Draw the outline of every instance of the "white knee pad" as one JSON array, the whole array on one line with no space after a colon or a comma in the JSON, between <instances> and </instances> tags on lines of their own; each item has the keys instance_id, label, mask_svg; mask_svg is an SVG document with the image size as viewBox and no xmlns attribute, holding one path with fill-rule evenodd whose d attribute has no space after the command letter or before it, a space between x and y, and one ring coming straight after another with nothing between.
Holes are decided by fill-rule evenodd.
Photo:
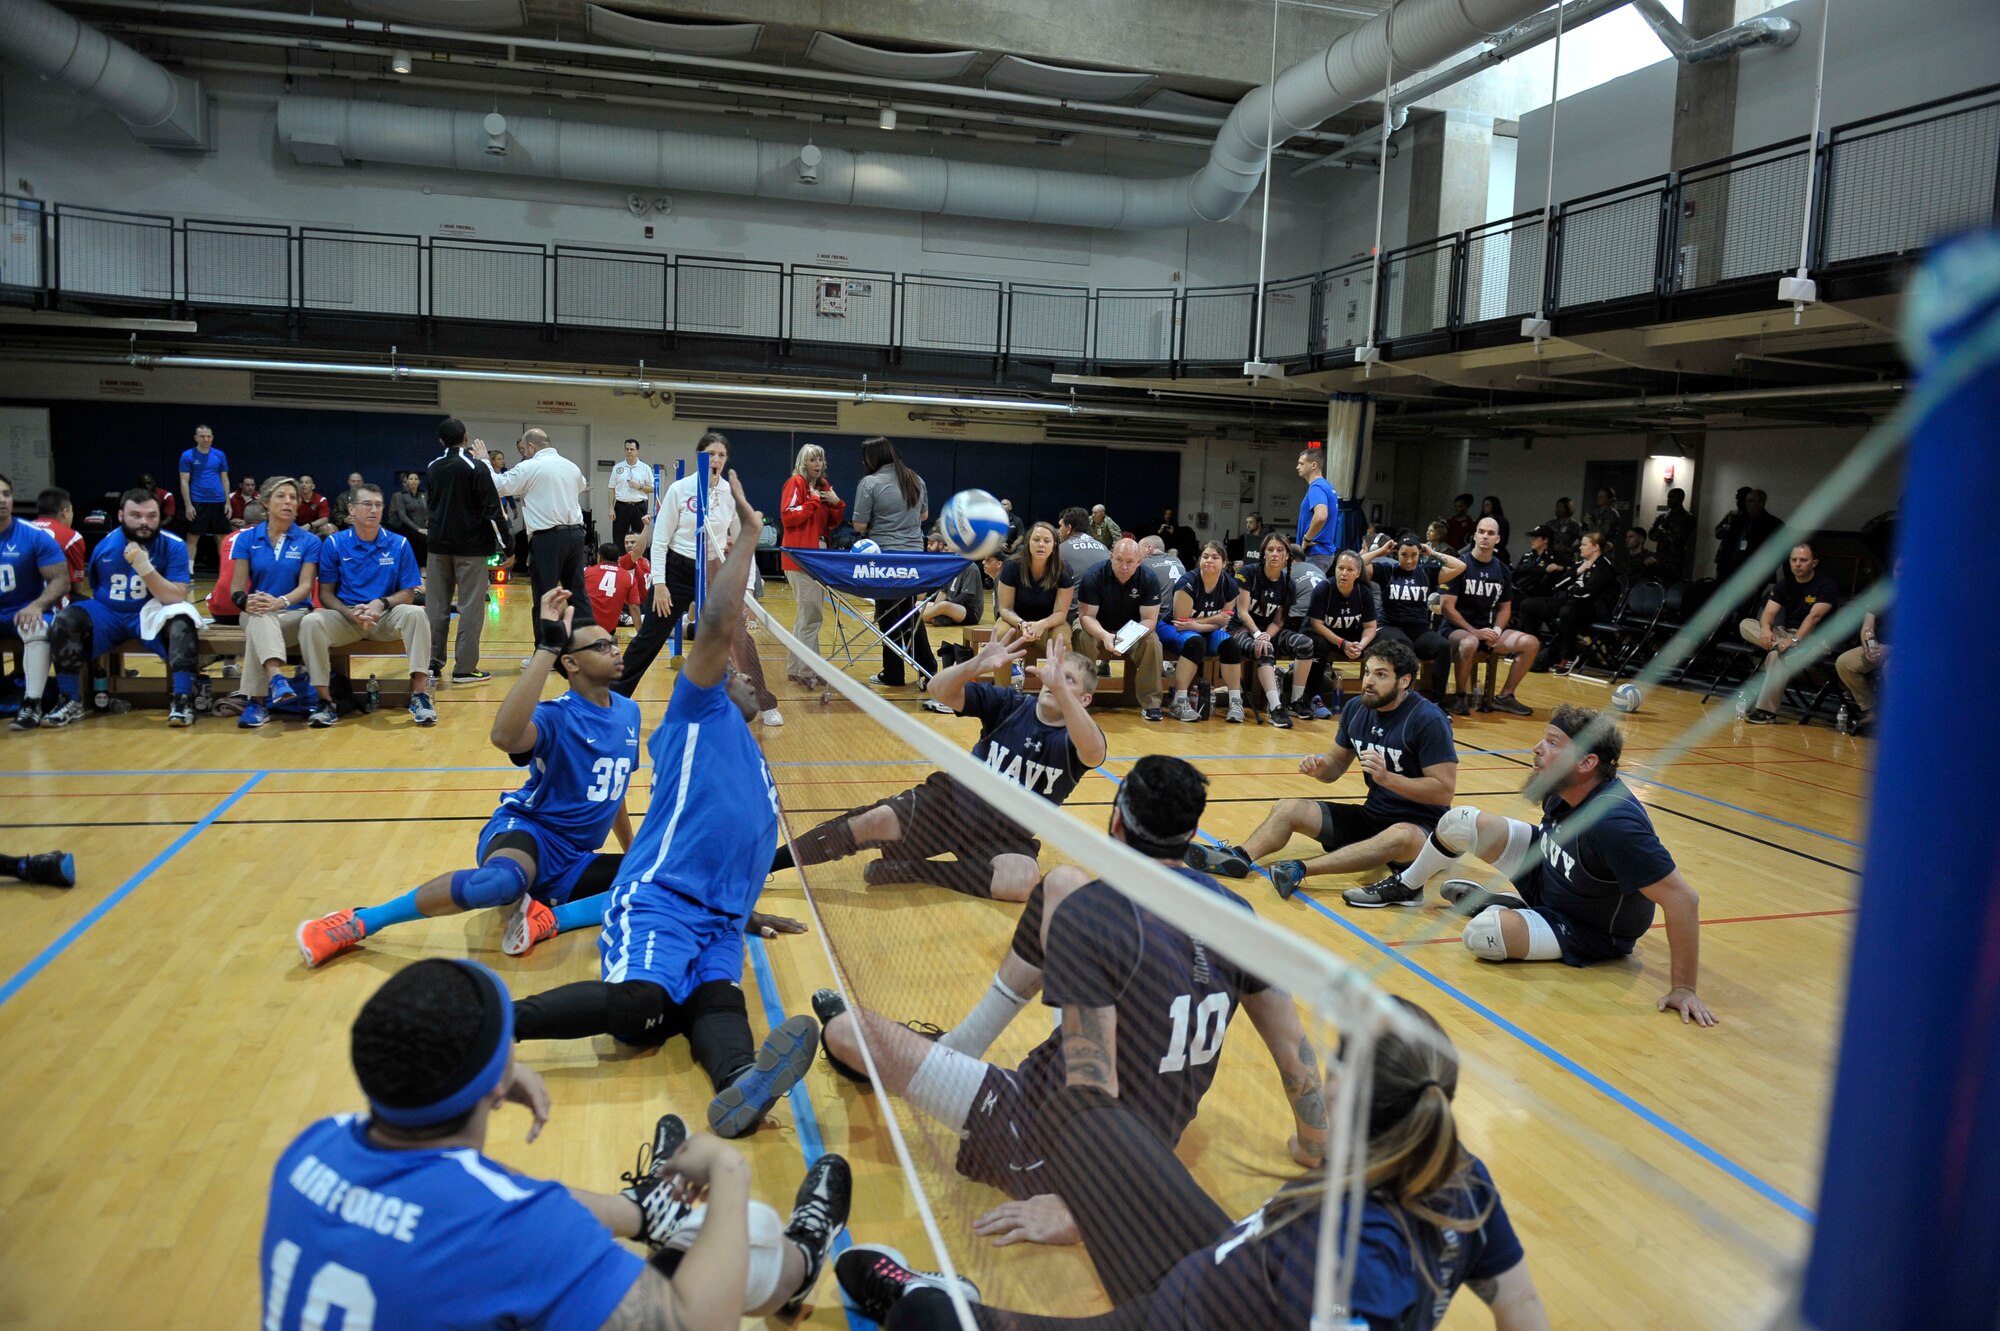
<instances>
[{"instance_id":1,"label":"white knee pad","mask_svg":"<svg viewBox=\"0 0 2000 1331\"><path fill-rule=\"evenodd\" d=\"M938 1045L927 1054L911 1078L904 1094L906 1100L928 1116L955 1131L963 1133L989 1065L943 1045Z\"/></svg>"},{"instance_id":2,"label":"white knee pad","mask_svg":"<svg viewBox=\"0 0 2000 1331\"><path fill-rule=\"evenodd\" d=\"M743 1307L747 1309L759 1307L771 1300L776 1293L783 1266L783 1222L771 1206L752 1200L748 1210L748 1232L750 1247ZM705 1203L696 1206L662 1246L685 1253L700 1235L706 1216L706 1207Z\"/></svg>"},{"instance_id":3,"label":"white knee pad","mask_svg":"<svg viewBox=\"0 0 2000 1331\"><path fill-rule=\"evenodd\" d=\"M1461 855L1476 849L1479 811L1472 806L1453 806L1441 817L1433 832L1440 845L1454 855Z\"/></svg>"},{"instance_id":4,"label":"white knee pad","mask_svg":"<svg viewBox=\"0 0 2000 1331\"><path fill-rule=\"evenodd\" d=\"M1462 934L1462 940L1469 951L1482 959L1490 961L1504 961L1508 959L1500 924L1502 908L1498 906L1489 906L1467 923Z\"/></svg>"}]
</instances>

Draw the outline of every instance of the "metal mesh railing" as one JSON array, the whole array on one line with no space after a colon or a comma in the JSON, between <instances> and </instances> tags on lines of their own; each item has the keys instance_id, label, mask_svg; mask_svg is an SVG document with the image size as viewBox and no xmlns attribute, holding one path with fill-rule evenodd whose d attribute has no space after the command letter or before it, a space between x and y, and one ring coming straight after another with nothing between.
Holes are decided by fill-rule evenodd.
<instances>
[{"instance_id":1,"label":"metal mesh railing","mask_svg":"<svg viewBox=\"0 0 2000 1331\"><path fill-rule=\"evenodd\" d=\"M1314 284L1321 315L1318 351L1355 347L1367 343L1370 296L1376 273L1372 260L1360 259L1324 273Z\"/></svg>"},{"instance_id":2,"label":"metal mesh railing","mask_svg":"<svg viewBox=\"0 0 2000 1331\"><path fill-rule=\"evenodd\" d=\"M49 285L46 258L48 213L41 201L10 197L0 198L0 287L20 292L36 291Z\"/></svg>"},{"instance_id":3,"label":"metal mesh railing","mask_svg":"<svg viewBox=\"0 0 2000 1331\"><path fill-rule=\"evenodd\" d=\"M418 317L424 313L424 251L419 237L300 228L300 303L305 309L358 314Z\"/></svg>"},{"instance_id":4,"label":"metal mesh railing","mask_svg":"<svg viewBox=\"0 0 2000 1331\"><path fill-rule=\"evenodd\" d=\"M436 318L493 323L546 323L545 277L546 253L540 245L506 242L437 240L430 245L431 314Z\"/></svg>"},{"instance_id":5,"label":"metal mesh railing","mask_svg":"<svg viewBox=\"0 0 2000 1331\"><path fill-rule=\"evenodd\" d=\"M676 331L775 340L781 336L785 278L781 265L683 256L675 261L670 276L669 301L670 327Z\"/></svg>"},{"instance_id":6,"label":"metal mesh railing","mask_svg":"<svg viewBox=\"0 0 2000 1331\"><path fill-rule=\"evenodd\" d=\"M887 348L895 345L896 279L894 273L820 269L795 266L789 271L788 336L795 341Z\"/></svg>"},{"instance_id":7,"label":"metal mesh railing","mask_svg":"<svg viewBox=\"0 0 2000 1331\"><path fill-rule=\"evenodd\" d=\"M998 355L1002 345L1003 285L996 281L912 276L901 281L901 343L908 347Z\"/></svg>"},{"instance_id":8,"label":"metal mesh railing","mask_svg":"<svg viewBox=\"0 0 2000 1331\"><path fill-rule=\"evenodd\" d=\"M1471 323L1530 315L1541 309L1546 265L1547 229L1543 214L1537 212L1490 223L1467 233L1464 266L1466 287L1462 306L1464 322Z\"/></svg>"},{"instance_id":9,"label":"metal mesh railing","mask_svg":"<svg viewBox=\"0 0 2000 1331\"><path fill-rule=\"evenodd\" d=\"M1092 360L1106 363L1147 363L1168 364L1173 360L1176 343L1177 293L1171 289L1098 291Z\"/></svg>"},{"instance_id":10,"label":"metal mesh railing","mask_svg":"<svg viewBox=\"0 0 2000 1331\"><path fill-rule=\"evenodd\" d=\"M1183 300L1182 343L1178 360L1191 364L1242 364L1251 354L1257 294L1254 284L1223 287L1189 289Z\"/></svg>"},{"instance_id":11,"label":"metal mesh railing","mask_svg":"<svg viewBox=\"0 0 2000 1331\"><path fill-rule=\"evenodd\" d=\"M1280 361L1303 358L1318 349L1320 332L1315 292L1317 279L1312 274L1267 284L1263 315L1263 353L1266 359Z\"/></svg>"},{"instance_id":12,"label":"metal mesh railing","mask_svg":"<svg viewBox=\"0 0 2000 1331\"><path fill-rule=\"evenodd\" d=\"M1451 325L1455 244L1453 238L1440 238L1388 254L1383 264L1384 288L1380 315L1384 341L1434 332Z\"/></svg>"},{"instance_id":13,"label":"metal mesh railing","mask_svg":"<svg viewBox=\"0 0 2000 1331\"><path fill-rule=\"evenodd\" d=\"M1802 139L1692 170L1682 176L1676 251L1671 271L1673 289L1684 290L1786 272L1797 266L1806 202L1807 148Z\"/></svg>"},{"instance_id":14,"label":"metal mesh railing","mask_svg":"<svg viewBox=\"0 0 2000 1331\"><path fill-rule=\"evenodd\" d=\"M183 263L187 298L190 303L282 308L291 305L292 267L292 242L290 229L286 226L189 221L183 229Z\"/></svg>"},{"instance_id":15,"label":"metal mesh railing","mask_svg":"<svg viewBox=\"0 0 2000 1331\"><path fill-rule=\"evenodd\" d=\"M1553 306L1567 308L1655 293L1658 287L1663 222L1669 183L1664 177L1659 182L1643 183L1563 206L1558 215L1558 256Z\"/></svg>"},{"instance_id":16,"label":"metal mesh railing","mask_svg":"<svg viewBox=\"0 0 2000 1331\"><path fill-rule=\"evenodd\" d=\"M1903 123L1875 126L1847 136L1836 130L1826 149L1826 208L1821 262L1829 263L1908 253L1950 233L1993 220L2000 197L1996 171L2000 169L2000 95L1991 95L1984 101Z\"/></svg>"},{"instance_id":17,"label":"metal mesh railing","mask_svg":"<svg viewBox=\"0 0 2000 1331\"><path fill-rule=\"evenodd\" d=\"M556 324L656 332L667 328L668 260L664 256L557 246L554 257L553 300Z\"/></svg>"},{"instance_id":18,"label":"metal mesh railing","mask_svg":"<svg viewBox=\"0 0 2000 1331\"><path fill-rule=\"evenodd\" d=\"M173 218L58 205L55 211L55 243L57 256L57 285L63 293L111 298L127 302L172 303L177 293Z\"/></svg>"},{"instance_id":19,"label":"metal mesh railing","mask_svg":"<svg viewBox=\"0 0 2000 1331\"><path fill-rule=\"evenodd\" d=\"M1011 354L1081 361L1087 356L1092 295L1088 288L1012 284L1009 289L1006 348Z\"/></svg>"}]
</instances>

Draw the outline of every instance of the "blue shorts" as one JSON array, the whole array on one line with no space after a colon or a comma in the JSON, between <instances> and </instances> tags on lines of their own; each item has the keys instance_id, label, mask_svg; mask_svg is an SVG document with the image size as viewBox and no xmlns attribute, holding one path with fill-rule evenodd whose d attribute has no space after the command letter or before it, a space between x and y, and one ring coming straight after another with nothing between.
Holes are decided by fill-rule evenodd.
<instances>
[{"instance_id":1,"label":"blue shorts","mask_svg":"<svg viewBox=\"0 0 2000 1331\"><path fill-rule=\"evenodd\" d=\"M504 833L519 833L530 837L535 845L536 872L529 894L550 906L561 905L568 900L584 871L591 866L597 854L597 847L582 848L521 816L502 810L493 814L478 838L477 859L484 864L494 839Z\"/></svg>"},{"instance_id":2,"label":"blue shorts","mask_svg":"<svg viewBox=\"0 0 2000 1331\"><path fill-rule=\"evenodd\" d=\"M136 639L163 661L168 658L167 638L146 639L141 636L140 615L137 611L127 613L116 610L93 598L74 602L71 608L80 610L90 618L93 633L92 646L93 659L100 657L127 641Z\"/></svg>"},{"instance_id":3,"label":"blue shorts","mask_svg":"<svg viewBox=\"0 0 2000 1331\"><path fill-rule=\"evenodd\" d=\"M1182 630L1163 620L1157 626L1157 632L1163 648L1171 654L1179 655L1184 643L1190 640L1199 639L1206 643L1209 656L1213 657L1230 638L1230 632L1225 628L1204 631Z\"/></svg>"},{"instance_id":4,"label":"blue shorts","mask_svg":"<svg viewBox=\"0 0 2000 1331\"><path fill-rule=\"evenodd\" d=\"M655 883L621 882L611 890L599 939L601 978L609 984L633 980L650 982L664 989L673 1003L684 1003L701 984L713 981L741 983L745 949L742 921L716 913Z\"/></svg>"}]
</instances>

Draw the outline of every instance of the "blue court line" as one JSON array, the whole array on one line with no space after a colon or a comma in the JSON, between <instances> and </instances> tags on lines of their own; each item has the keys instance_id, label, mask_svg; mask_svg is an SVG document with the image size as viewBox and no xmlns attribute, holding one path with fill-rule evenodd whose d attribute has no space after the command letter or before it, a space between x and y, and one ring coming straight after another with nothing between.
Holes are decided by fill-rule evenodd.
<instances>
[{"instance_id":1,"label":"blue court line","mask_svg":"<svg viewBox=\"0 0 2000 1331\"><path fill-rule=\"evenodd\" d=\"M97 922L129 896L156 871L223 815L263 779L264 773L260 771L254 774L199 821L187 829L122 885L100 902L0 986L0 1006L4 1004Z\"/></svg>"},{"instance_id":2,"label":"blue court line","mask_svg":"<svg viewBox=\"0 0 2000 1331\"><path fill-rule=\"evenodd\" d=\"M801 1151L809 1168L825 1152L824 1140L811 1103L806 1078L802 1077L788 1094L794 1114ZM778 1000L779 989L763 938L746 934L746 940L767 1024L773 1029L787 1019ZM844 1230L835 1240L822 1271L823 1278L831 1280L833 1263L851 1244L851 1236ZM839 1294L836 1283L834 1297L840 1300L851 1331L867 1331L877 1325L847 1306Z\"/></svg>"}]
</instances>

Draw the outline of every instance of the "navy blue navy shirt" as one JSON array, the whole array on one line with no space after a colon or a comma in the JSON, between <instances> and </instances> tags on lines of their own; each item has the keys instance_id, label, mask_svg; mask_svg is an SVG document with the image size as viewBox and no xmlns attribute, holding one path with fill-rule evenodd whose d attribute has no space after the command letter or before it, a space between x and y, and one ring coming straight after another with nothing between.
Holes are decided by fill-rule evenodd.
<instances>
[{"instance_id":1,"label":"navy blue navy shirt","mask_svg":"<svg viewBox=\"0 0 2000 1331\"><path fill-rule=\"evenodd\" d=\"M205 456L198 448L190 448L184 451L180 459L179 470L189 474L189 495L194 504L222 503L228 496L222 480L223 474L228 471L228 462L223 450L212 445Z\"/></svg>"},{"instance_id":2,"label":"navy blue navy shirt","mask_svg":"<svg viewBox=\"0 0 2000 1331\"><path fill-rule=\"evenodd\" d=\"M1431 630L1430 596L1439 586L1437 570L1421 561L1416 569L1406 571L1396 559L1377 559L1372 566L1372 577L1383 593L1383 617L1387 625L1403 632L1414 639Z\"/></svg>"},{"instance_id":3,"label":"navy blue navy shirt","mask_svg":"<svg viewBox=\"0 0 2000 1331\"><path fill-rule=\"evenodd\" d=\"M1621 780L1615 778L1594 787L1574 809L1556 794L1544 802L1541 828L1534 845L1540 860L1527 895L1533 905L1560 913L1571 926L1563 958L1578 963L1627 955L1653 923L1657 906L1641 892L1675 872L1676 864L1661 842L1646 811ZM1590 824L1565 838L1564 823L1592 809Z\"/></svg>"},{"instance_id":4,"label":"navy blue navy shirt","mask_svg":"<svg viewBox=\"0 0 2000 1331\"><path fill-rule=\"evenodd\" d=\"M1308 487L1301 502L1296 530L1299 538L1299 544L1308 556L1334 554L1337 550L1338 508L1338 495L1329 480L1322 476L1314 479ZM1326 508L1325 519L1317 535L1309 541L1305 537L1313 519L1313 508L1322 505Z\"/></svg>"},{"instance_id":5,"label":"navy blue navy shirt","mask_svg":"<svg viewBox=\"0 0 2000 1331\"><path fill-rule=\"evenodd\" d=\"M423 581L408 539L382 528L374 541L362 541L356 529L349 527L324 540L320 554L319 580L323 589L351 607L420 587Z\"/></svg>"},{"instance_id":6,"label":"navy blue navy shirt","mask_svg":"<svg viewBox=\"0 0 2000 1331\"><path fill-rule=\"evenodd\" d=\"M1442 1320L1456 1291L1466 1283L1494 1280L1524 1261L1524 1251L1485 1165L1473 1157L1466 1187L1446 1189L1426 1199L1429 1206L1453 1218L1471 1221L1492 1205L1476 1228L1464 1231L1433 1227L1372 1192L1365 1201L1348 1311L1374 1331L1432 1331ZM1165 1277L1151 1301L1147 1326L1153 1331L1232 1331L1249 1326L1273 1331L1304 1331L1310 1325L1322 1211L1316 1203L1288 1222L1272 1227L1270 1214L1276 1198L1215 1243L1182 1259Z\"/></svg>"},{"instance_id":7,"label":"navy blue navy shirt","mask_svg":"<svg viewBox=\"0 0 2000 1331\"><path fill-rule=\"evenodd\" d=\"M281 1155L274 1170L260 1252L265 1328L287 1331L326 1327L425 1328L536 1328L540 1331L599 1331L644 1271L643 1260L625 1248L559 1183L528 1178L469 1148L388 1150L369 1143L365 1117L343 1113L310 1125Z\"/></svg>"},{"instance_id":8,"label":"navy blue navy shirt","mask_svg":"<svg viewBox=\"0 0 2000 1331\"><path fill-rule=\"evenodd\" d=\"M54 537L39 527L16 518L0 536L0 620L10 621L0 627L12 634L11 619L16 612L41 596L47 585L41 570L53 566L67 567L67 559Z\"/></svg>"},{"instance_id":9,"label":"navy blue navy shirt","mask_svg":"<svg viewBox=\"0 0 2000 1331\"><path fill-rule=\"evenodd\" d=\"M1261 561L1249 568L1240 584L1249 594L1249 628L1253 631L1265 631L1276 619L1281 629L1295 596L1294 582L1289 570L1283 570L1275 579L1267 577Z\"/></svg>"},{"instance_id":10,"label":"navy blue navy shirt","mask_svg":"<svg viewBox=\"0 0 2000 1331\"><path fill-rule=\"evenodd\" d=\"M629 779L639 762L640 707L630 699L612 693L608 706L600 708L574 691L538 703L532 716L537 741L530 753L511 755L514 764L532 768L522 788L501 797L497 811L525 818L542 831L560 838L580 854L599 850L621 807Z\"/></svg>"},{"instance_id":11,"label":"navy blue navy shirt","mask_svg":"<svg viewBox=\"0 0 2000 1331\"><path fill-rule=\"evenodd\" d=\"M655 883L734 921L740 929L762 890L778 837L778 797L762 752L722 680L705 688L683 675L676 683L664 717L648 742L655 775L650 804L622 863L617 883Z\"/></svg>"},{"instance_id":12,"label":"navy blue navy shirt","mask_svg":"<svg viewBox=\"0 0 2000 1331\"><path fill-rule=\"evenodd\" d=\"M1140 619L1143 608L1160 606L1162 598L1160 582L1151 569L1142 564L1138 565L1129 581L1119 583L1110 560L1106 559L1095 565L1082 576L1076 598L1077 604L1097 607L1096 619L1107 632L1115 633L1129 623Z\"/></svg>"},{"instance_id":13,"label":"navy blue navy shirt","mask_svg":"<svg viewBox=\"0 0 2000 1331\"><path fill-rule=\"evenodd\" d=\"M1235 603L1241 586L1227 570L1219 573L1214 589L1204 587L1201 571L1197 568L1186 573L1173 589L1175 596L1184 591L1188 593L1192 602L1191 618L1202 618L1214 615Z\"/></svg>"},{"instance_id":14,"label":"navy blue navy shirt","mask_svg":"<svg viewBox=\"0 0 2000 1331\"><path fill-rule=\"evenodd\" d=\"M1459 615L1471 628L1480 629L1493 627L1499 606L1514 599L1512 569L1497 555L1483 564L1468 551L1463 556L1466 569L1446 591L1456 597L1455 605Z\"/></svg>"},{"instance_id":15,"label":"navy blue navy shirt","mask_svg":"<svg viewBox=\"0 0 2000 1331\"><path fill-rule=\"evenodd\" d=\"M140 612L152 594L146 587L144 577L130 567L122 555L128 541L122 528L99 542L92 554L89 565L90 597L114 612L130 618L135 626ZM187 584L191 579L188 551L182 538L162 531L144 546L157 574L172 583Z\"/></svg>"},{"instance_id":16,"label":"navy blue navy shirt","mask_svg":"<svg viewBox=\"0 0 2000 1331\"><path fill-rule=\"evenodd\" d=\"M1350 592L1342 593L1335 579L1329 578L1315 591L1309 617L1319 621L1344 641L1352 643L1358 641L1364 631L1364 625L1376 618L1373 599L1366 584L1358 580Z\"/></svg>"},{"instance_id":17,"label":"navy blue navy shirt","mask_svg":"<svg viewBox=\"0 0 2000 1331\"><path fill-rule=\"evenodd\" d=\"M1088 769L1076 752L1065 722L1048 723L1037 715L1038 694L1024 694L982 683L968 683L958 714L979 719L982 730L970 753L1004 778L1057 805L1064 802Z\"/></svg>"},{"instance_id":18,"label":"navy blue navy shirt","mask_svg":"<svg viewBox=\"0 0 2000 1331\"><path fill-rule=\"evenodd\" d=\"M1242 997L1265 989L1264 983L1099 880L1066 897L1049 918L1043 970L1043 1004L1054 1009L1069 1005L1115 1008L1118 1100L1171 1147L1177 1142L1214 1078L1227 1027ZM1019 1067L1029 1112L1051 1099L1067 1082L1059 1030L1034 1049ZM1175 872L1249 913L1248 903L1204 874L1182 867Z\"/></svg>"},{"instance_id":19,"label":"navy blue navy shirt","mask_svg":"<svg viewBox=\"0 0 2000 1331\"><path fill-rule=\"evenodd\" d=\"M295 525L274 540L270 535L268 522L244 530L231 547L232 558L248 563L249 576L246 584L234 589L245 593L260 592L273 597L286 597L297 589L304 566L319 564L322 539Z\"/></svg>"},{"instance_id":20,"label":"navy blue navy shirt","mask_svg":"<svg viewBox=\"0 0 2000 1331\"><path fill-rule=\"evenodd\" d=\"M1825 573L1816 571L1811 579L1801 584L1787 568L1774 584L1771 598L1781 606L1778 622L1785 628L1796 632L1810 611L1821 604L1838 607L1839 599L1837 587L1832 578Z\"/></svg>"},{"instance_id":21,"label":"navy blue navy shirt","mask_svg":"<svg viewBox=\"0 0 2000 1331\"><path fill-rule=\"evenodd\" d=\"M1390 770L1405 778L1421 778L1429 767L1458 761L1450 723L1440 708L1412 690L1392 711L1371 711L1360 697L1349 700L1342 710L1334 743L1357 754L1372 749L1382 754ZM1368 795L1363 808L1371 813L1394 822L1410 822L1433 828L1450 806L1421 804L1382 788L1364 773Z\"/></svg>"},{"instance_id":22,"label":"navy blue navy shirt","mask_svg":"<svg viewBox=\"0 0 2000 1331\"><path fill-rule=\"evenodd\" d=\"M996 600L998 586L1015 587L1014 613L1024 621L1031 622L1048 618L1052 613L1062 588L1075 588L1078 577L1065 565L1061 564L1059 554L1050 557L1057 561L1058 571L1056 587L1050 589L1030 580L1024 569L1025 557L1005 562L996 580Z\"/></svg>"}]
</instances>

